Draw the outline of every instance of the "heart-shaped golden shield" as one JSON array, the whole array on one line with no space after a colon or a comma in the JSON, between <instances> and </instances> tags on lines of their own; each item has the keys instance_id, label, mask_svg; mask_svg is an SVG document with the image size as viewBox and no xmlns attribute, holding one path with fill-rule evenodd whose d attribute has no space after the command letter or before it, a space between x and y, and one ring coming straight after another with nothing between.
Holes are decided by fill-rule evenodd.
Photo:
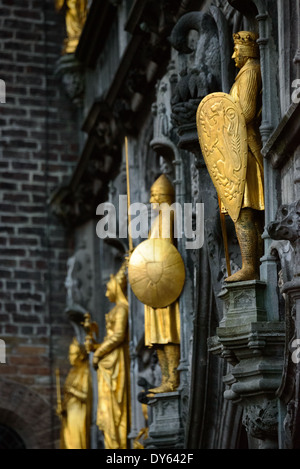
<instances>
[{"instance_id":1,"label":"heart-shaped golden shield","mask_svg":"<svg viewBox=\"0 0 300 469\"><path fill-rule=\"evenodd\" d=\"M185 280L185 267L181 256L175 246L167 240L157 238L153 238L140 243L135 249L129 260L128 271L128 279L133 292L138 299L144 304L154 308L163 308L173 303L179 296L183 288Z\"/></svg>"}]
</instances>

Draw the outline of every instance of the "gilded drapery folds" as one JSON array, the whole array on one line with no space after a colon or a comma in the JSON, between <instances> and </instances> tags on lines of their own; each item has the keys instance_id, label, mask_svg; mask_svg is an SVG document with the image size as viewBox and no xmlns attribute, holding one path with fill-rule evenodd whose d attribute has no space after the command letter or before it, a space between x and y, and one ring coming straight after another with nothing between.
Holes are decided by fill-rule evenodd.
<instances>
[{"instance_id":1,"label":"gilded drapery folds","mask_svg":"<svg viewBox=\"0 0 300 469\"><path fill-rule=\"evenodd\" d=\"M112 275L107 285L106 297L116 305L106 314L106 335L100 344L92 340L90 333L86 337L86 346L89 351L94 351L93 360L93 365L97 371L98 383L98 392L97 425L104 435L104 444L106 449L127 449L128 445L127 438L130 426L130 391L129 368L128 331L128 304L126 292L127 281L125 272L126 268L125 262L116 275Z\"/></svg>"},{"instance_id":2,"label":"gilded drapery folds","mask_svg":"<svg viewBox=\"0 0 300 469\"><path fill-rule=\"evenodd\" d=\"M88 357L84 347L79 344L75 337L69 348L69 359L72 366L68 374L64 385L62 403L58 402L58 407L57 412L61 419L60 449L90 449L90 443L91 408L92 396L92 388Z\"/></svg>"},{"instance_id":3,"label":"gilded drapery folds","mask_svg":"<svg viewBox=\"0 0 300 469\"><path fill-rule=\"evenodd\" d=\"M64 42L63 54L73 54L75 51L79 41L86 19L88 7L87 8L88 2L87 0L55 0L55 7L57 11L62 10L65 6L65 18L67 37Z\"/></svg>"}]
</instances>

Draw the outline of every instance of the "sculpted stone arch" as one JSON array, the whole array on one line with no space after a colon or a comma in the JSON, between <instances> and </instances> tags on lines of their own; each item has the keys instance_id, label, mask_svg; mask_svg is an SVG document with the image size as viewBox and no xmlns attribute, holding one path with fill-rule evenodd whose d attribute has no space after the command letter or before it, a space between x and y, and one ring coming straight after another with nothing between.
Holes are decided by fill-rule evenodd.
<instances>
[{"instance_id":1,"label":"sculpted stone arch","mask_svg":"<svg viewBox=\"0 0 300 469\"><path fill-rule=\"evenodd\" d=\"M8 427L15 431L24 442L26 449L52 449L53 436L52 431L53 425L50 404L37 393L25 385L2 379L0 379L0 424Z\"/></svg>"}]
</instances>

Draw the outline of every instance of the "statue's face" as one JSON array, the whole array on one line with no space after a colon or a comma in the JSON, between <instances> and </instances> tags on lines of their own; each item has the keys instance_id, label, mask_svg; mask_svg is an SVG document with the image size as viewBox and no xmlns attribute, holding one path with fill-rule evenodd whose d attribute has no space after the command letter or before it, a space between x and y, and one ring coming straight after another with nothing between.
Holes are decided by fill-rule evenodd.
<instances>
[{"instance_id":1,"label":"statue's face","mask_svg":"<svg viewBox=\"0 0 300 469\"><path fill-rule=\"evenodd\" d=\"M76 365L79 360L80 355L80 351L78 349L71 347L69 351L69 359L71 366L72 366Z\"/></svg>"},{"instance_id":2,"label":"statue's face","mask_svg":"<svg viewBox=\"0 0 300 469\"><path fill-rule=\"evenodd\" d=\"M152 208L155 210L158 210L159 208L159 204L168 203L166 204L171 204L172 202L170 196L163 194L158 193L160 192L151 191L150 203L152 204Z\"/></svg>"},{"instance_id":3,"label":"statue's face","mask_svg":"<svg viewBox=\"0 0 300 469\"><path fill-rule=\"evenodd\" d=\"M155 210L159 208L158 207L160 203L161 195L159 193L152 191L151 190L150 203L152 204L152 208Z\"/></svg>"},{"instance_id":4,"label":"statue's face","mask_svg":"<svg viewBox=\"0 0 300 469\"><path fill-rule=\"evenodd\" d=\"M235 45L234 48L234 52L232 56L232 57L235 61L235 64L237 68L242 68L245 64L248 58L248 57L243 50L243 47L239 46L240 45Z\"/></svg>"},{"instance_id":5,"label":"statue's face","mask_svg":"<svg viewBox=\"0 0 300 469\"><path fill-rule=\"evenodd\" d=\"M115 290L114 286L112 281L111 280L107 283L106 296L110 302L115 302L116 299Z\"/></svg>"}]
</instances>

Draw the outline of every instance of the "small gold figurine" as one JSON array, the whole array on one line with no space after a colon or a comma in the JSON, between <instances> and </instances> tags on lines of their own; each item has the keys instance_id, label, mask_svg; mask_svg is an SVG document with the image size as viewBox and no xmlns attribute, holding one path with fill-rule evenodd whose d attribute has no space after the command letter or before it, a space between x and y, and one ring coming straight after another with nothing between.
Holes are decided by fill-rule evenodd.
<instances>
[{"instance_id":1,"label":"small gold figurine","mask_svg":"<svg viewBox=\"0 0 300 469\"><path fill-rule=\"evenodd\" d=\"M55 7L57 11L62 10L64 6L66 7L65 20L66 23L67 37L64 45L63 54L70 54L74 53L76 49L86 20L87 12L87 0L55 0Z\"/></svg>"},{"instance_id":2,"label":"small gold figurine","mask_svg":"<svg viewBox=\"0 0 300 469\"><path fill-rule=\"evenodd\" d=\"M59 377L59 370L56 370L57 386L57 413L61 420L60 449L90 449L90 443L91 408L92 398L92 389L88 358L85 348L79 344L76 338L74 338L69 348L69 359L72 366L67 376L63 390L63 399L61 400Z\"/></svg>"},{"instance_id":3,"label":"small gold figurine","mask_svg":"<svg viewBox=\"0 0 300 469\"><path fill-rule=\"evenodd\" d=\"M105 448L108 449L127 449L128 445L127 441L130 425L130 382L129 375L130 371L128 341L128 309L127 290L126 263L124 263L116 275L111 275L107 287L106 295L110 302L117 304L106 315L106 335L102 343L96 343L89 332L86 338L86 347L89 353L94 350L93 363L98 375L98 393L97 424L99 429L103 431Z\"/></svg>"},{"instance_id":4,"label":"small gold figurine","mask_svg":"<svg viewBox=\"0 0 300 469\"><path fill-rule=\"evenodd\" d=\"M144 304L145 332L145 346L154 347L157 353L162 376L161 386L149 390L149 395L175 391L179 385L179 375L178 368L180 357L180 318L178 298L183 287L185 276L184 266L180 255L174 245L174 213L169 207L174 201L175 192L173 186L165 175L161 175L152 185L150 202L153 208L159 212L152 224L148 240L140 244L133 253L129 261L128 274L130 283L134 293ZM163 228L166 222L170 228L167 238Z\"/></svg>"},{"instance_id":5,"label":"small gold figurine","mask_svg":"<svg viewBox=\"0 0 300 469\"><path fill-rule=\"evenodd\" d=\"M209 172L221 202L221 212L229 214L234 222L242 258L242 269L226 278L226 282L232 282L259 279L259 270L260 258L263 254L263 243L262 238L264 202L264 183L263 160L261 152L262 147L259 129L261 113L261 97L262 85L259 58L259 53L256 34L248 31L241 31L233 35L234 43L234 52L232 56L235 60L236 67L241 68L229 93L213 93L205 97L200 103L197 113L197 126L200 145Z\"/></svg>"}]
</instances>

